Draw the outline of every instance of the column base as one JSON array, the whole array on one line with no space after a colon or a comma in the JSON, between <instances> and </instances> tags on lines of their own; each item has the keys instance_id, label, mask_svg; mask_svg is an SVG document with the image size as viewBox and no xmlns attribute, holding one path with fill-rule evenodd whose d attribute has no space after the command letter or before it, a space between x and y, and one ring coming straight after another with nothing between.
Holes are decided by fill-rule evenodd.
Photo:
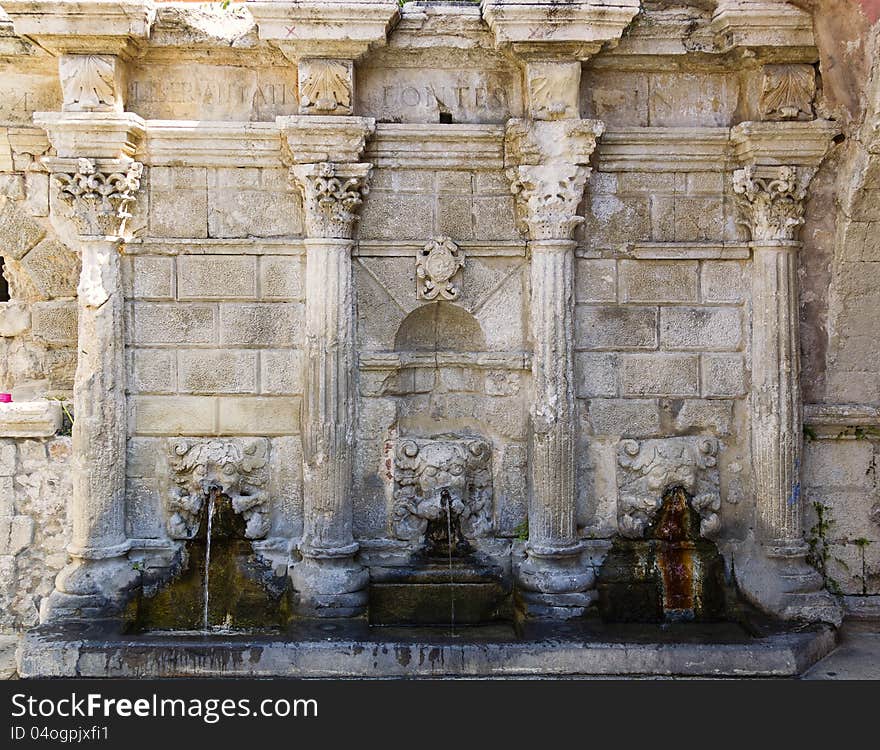
<instances>
[{"instance_id":1,"label":"column base","mask_svg":"<svg viewBox=\"0 0 880 750\"><path fill-rule=\"evenodd\" d=\"M541 619L569 619L582 616L597 597L595 589L595 571L583 561L584 544L579 544L556 548L529 546L526 560L518 567L516 599L518 607L527 617Z\"/></svg>"},{"instance_id":2,"label":"column base","mask_svg":"<svg viewBox=\"0 0 880 750\"><path fill-rule=\"evenodd\" d=\"M42 624L92 623L105 625L109 627L121 627L125 619L127 606L136 595L141 583L141 576L126 556L98 559L76 558L60 571L55 582L56 589L41 603L40 619Z\"/></svg>"},{"instance_id":3,"label":"column base","mask_svg":"<svg viewBox=\"0 0 880 750\"><path fill-rule=\"evenodd\" d=\"M822 622L839 627L843 619L843 607L836 597L825 589L821 574L808 564L806 558L808 550L806 545L755 544L740 551L735 557L734 566L736 581L739 589L750 602L767 613L787 621Z\"/></svg>"},{"instance_id":4,"label":"column base","mask_svg":"<svg viewBox=\"0 0 880 750\"><path fill-rule=\"evenodd\" d=\"M341 618L352 618L364 615L367 607L369 571L353 559L358 545L353 545L353 550L348 547L341 550L313 550L303 553L303 560L292 567L290 575L294 587L298 594L297 612L306 617Z\"/></svg>"}]
</instances>

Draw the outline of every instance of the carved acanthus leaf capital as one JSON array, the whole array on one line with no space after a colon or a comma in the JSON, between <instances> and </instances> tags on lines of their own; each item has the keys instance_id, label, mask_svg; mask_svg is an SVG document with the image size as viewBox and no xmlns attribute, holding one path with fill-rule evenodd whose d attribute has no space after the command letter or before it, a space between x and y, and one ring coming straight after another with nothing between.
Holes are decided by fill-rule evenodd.
<instances>
[{"instance_id":1,"label":"carved acanthus leaf capital","mask_svg":"<svg viewBox=\"0 0 880 750\"><path fill-rule=\"evenodd\" d=\"M363 163L342 163L323 162L312 164L301 164L291 167L291 178L303 197L307 237L351 239L358 219L358 212L369 189L369 181L372 165Z\"/></svg>"},{"instance_id":2,"label":"carved acanthus leaf capital","mask_svg":"<svg viewBox=\"0 0 880 750\"><path fill-rule=\"evenodd\" d=\"M588 164L598 138L604 131L604 124L599 121L572 119L547 122L512 120L508 123L505 140L505 161L512 191L517 200L517 211L520 227L532 240L555 239L570 239L573 231L583 220L577 212L590 171Z\"/></svg>"},{"instance_id":3,"label":"carved acanthus leaf capital","mask_svg":"<svg viewBox=\"0 0 880 750\"><path fill-rule=\"evenodd\" d=\"M791 241L796 239L798 229L803 223L807 188L815 172L815 168L786 166L776 167L764 167L748 166L734 172L733 181L737 222L748 230L753 241Z\"/></svg>"},{"instance_id":4,"label":"carved acanthus leaf capital","mask_svg":"<svg viewBox=\"0 0 880 750\"><path fill-rule=\"evenodd\" d=\"M126 221L131 215L128 210L135 199L143 172L143 166L140 162L132 161L107 164L100 168L90 159L82 158L77 160L73 171L53 171L53 178L58 188L59 199L68 206L71 218L80 234L86 236L122 236Z\"/></svg>"}]
</instances>

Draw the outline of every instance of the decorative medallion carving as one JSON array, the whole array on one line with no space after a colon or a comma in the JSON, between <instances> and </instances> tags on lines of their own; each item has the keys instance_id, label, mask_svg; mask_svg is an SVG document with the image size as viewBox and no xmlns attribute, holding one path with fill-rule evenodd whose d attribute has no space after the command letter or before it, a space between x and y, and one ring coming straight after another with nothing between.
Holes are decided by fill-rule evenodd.
<instances>
[{"instance_id":1,"label":"decorative medallion carving","mask_svg":"<svg viewBox=\"0 0 880 750\"><path fill-rule=\"evenodd\" d=\"M109 55L61 55L59 59L59 73L62 89L64 111L107 111L122 110L117 84L116 57Z\"/></svg>"},{"instance_id":2,"label":"decorative medallion carving","mask_svg":"<svg viewBox=\"0 0 880 750\"><path fill-rule=\"evenodd\" d=\"M748 230L753 241L778 240L794 241L798 228L804 223L804 215L806 191L816 169L790 166L772 167L747 166L734 172L733 185L737 222Z\"/></svg>"},{"instance_id":3,"label":"decorative medallion carving","mask_svg":"<svg viewBox=\"0 0 880 750\"><path fill-rule=\"evenodd\" d=\"M294 165L291 169L291 174L302 195L308 236L313 237L351 239L354 229L364 197L369 191L368 181L372 165L360 163L323 163Z\"/></svg>"},{"instance_id":4,"label":"decorative medallion carving","mask_svg":"<svg viewBox=\"0 0 880 750\"><path fill-rule=\"evenodd\" d=\"M300 106L299 110L301 114L342 115L350 115L352 111L353 62L349 60L304 59L299 62L298 75L300 98Z\"/></svg>"},{"instance_id":5,"label":"decorative medallion carving","mask_svg":"<svg viewBox=\"0 0 880 750\"><path fill-rule=\"evenodd\" d=\"M265 537L269 529L266 485L269 479L268 464L268 440L264 438L247 439L181 439L171 441L170 452L173 486L168 500L169 520L168 526L170 537L178 539L192 539L199 530L200 516L205 502L212 490L228 497L235 512L242 515L246 523L246 537L252 540Z\"/></svg>"},{"instance_id":6,"label":"decorative medallion carving","mask_svg":"<svg viewBox=\"0 0 880 750\"><path fill-rule=\"evenodd\" d=\"M662 505L664 493L669 489L680 487L687 493L691 507L701 517L700 532L703 537L709 537L718 532L721 523L718 514L721 505L719 476L717 468L718 441L708 437L681 437L640 441L632 440L622 441L618 449L618 527L623 536L634 539L642 538Z\"/></svg>"},{"instance_id":7,"label":"decorative medallion carving","mask_svg":"<svg viewBox=\"0 0 880 750\"><path fill-rule=\"evenodd\" d=\"M484 537L491 533L493 524L492 492L491 447L486 440L479 438L444 438L440 439L404 439L398 444L394 453L394 505L392 513L394 534L400 539L417 542L424 538L429 521L441 519L446 512L444 503L448 503L451 513L458 518L461 530L466 538Z\"/></svg>"},{"instance_id":8,"label":"decorative medallion carving","mask_svg":"<svg viewBox=\"0 0 880 750\"><path fill-rule=\"evenodd\" d=\"M59 188L59 198L69 206L71 216L80 234L95 236L118 236L123 233L125 222L130 216L128 209L140 187L140 180L143 173L143 165L138 162L120 163L120 171L99 171L93 161L83 158L76 161L76 171L69 173L59 172L52 175Z\"/></svg>"},{"instance_id":9,"label":"decorative medallion carving","mask_svg":"<svg viewBox=\"0 0 880 750\"><path fill-rule=\"evenodd\" d=\"M464 252L449 237L441 237L427 243L416 255L417 295L418 299L433 300L437 299L448 300L457 300L461 292L461 283L457 280L465 262Z\"/></svg>"},{"instance_id":10,"label":"decorative medallion carving","mask_svg":"<svg viewBox=\"0 0 880 750\"><path fill-rule=\"evenodd\" d=\"M813 102L816 88L814 68L810 65L765 65L763 69L762 89L759 104L759 111L762 119L774 121L791 120L811 120L813 116Z\"/></svg>"}]
</instances>

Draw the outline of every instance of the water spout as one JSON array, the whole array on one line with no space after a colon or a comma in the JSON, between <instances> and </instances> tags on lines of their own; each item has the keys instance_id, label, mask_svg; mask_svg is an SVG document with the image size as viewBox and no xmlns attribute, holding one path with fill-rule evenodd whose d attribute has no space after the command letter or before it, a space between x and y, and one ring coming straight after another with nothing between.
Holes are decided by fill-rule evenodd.
<instances>
[{"instance_id":1,"label":"water spout","mask_svg":"<svg viewBox=\"0 0 880 750\"><path fill-rule=\"evenodd\" d=\"M448 541L447 549L450 590L450 636L455 637L455 590L453 564L452 541L453 537L452 528L452 523L451 498L448 490L444 489L441 495L441 504L446 509Z\"/></svg>"},{"instance_id":2,"label":"water spout","mask_svg":"<svg viewBox=\"0 0 880 750\"><path fill-rule=\"evenodd\" d=\"M208 500L206 534L205 568L203 592L203 631L207 633L210 629L209 620L209 585L211 554L212 530L212 522L214 513L215 501L217 490L213 488L209 491Z\"/></svg>"}]
</instances>

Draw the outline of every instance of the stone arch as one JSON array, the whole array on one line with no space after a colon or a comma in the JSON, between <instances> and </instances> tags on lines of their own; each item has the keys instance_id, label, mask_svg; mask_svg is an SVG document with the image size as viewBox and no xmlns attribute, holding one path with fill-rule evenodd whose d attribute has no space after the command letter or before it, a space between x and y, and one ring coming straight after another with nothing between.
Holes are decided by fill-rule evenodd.
<instances>
[{"instance_id":1,"label":"stone arch","mask_svg":"<svg viewBox=\"0 0 880 750\"><path fill-rule=\"evenodd\" d=\"M401 322L395 337L395 351L457 351L464 352L484 350L486 345L485 335L477 319L464 309L456 305L444 302L421 305L413 311Z\"/></svg>"}]
</instances>

